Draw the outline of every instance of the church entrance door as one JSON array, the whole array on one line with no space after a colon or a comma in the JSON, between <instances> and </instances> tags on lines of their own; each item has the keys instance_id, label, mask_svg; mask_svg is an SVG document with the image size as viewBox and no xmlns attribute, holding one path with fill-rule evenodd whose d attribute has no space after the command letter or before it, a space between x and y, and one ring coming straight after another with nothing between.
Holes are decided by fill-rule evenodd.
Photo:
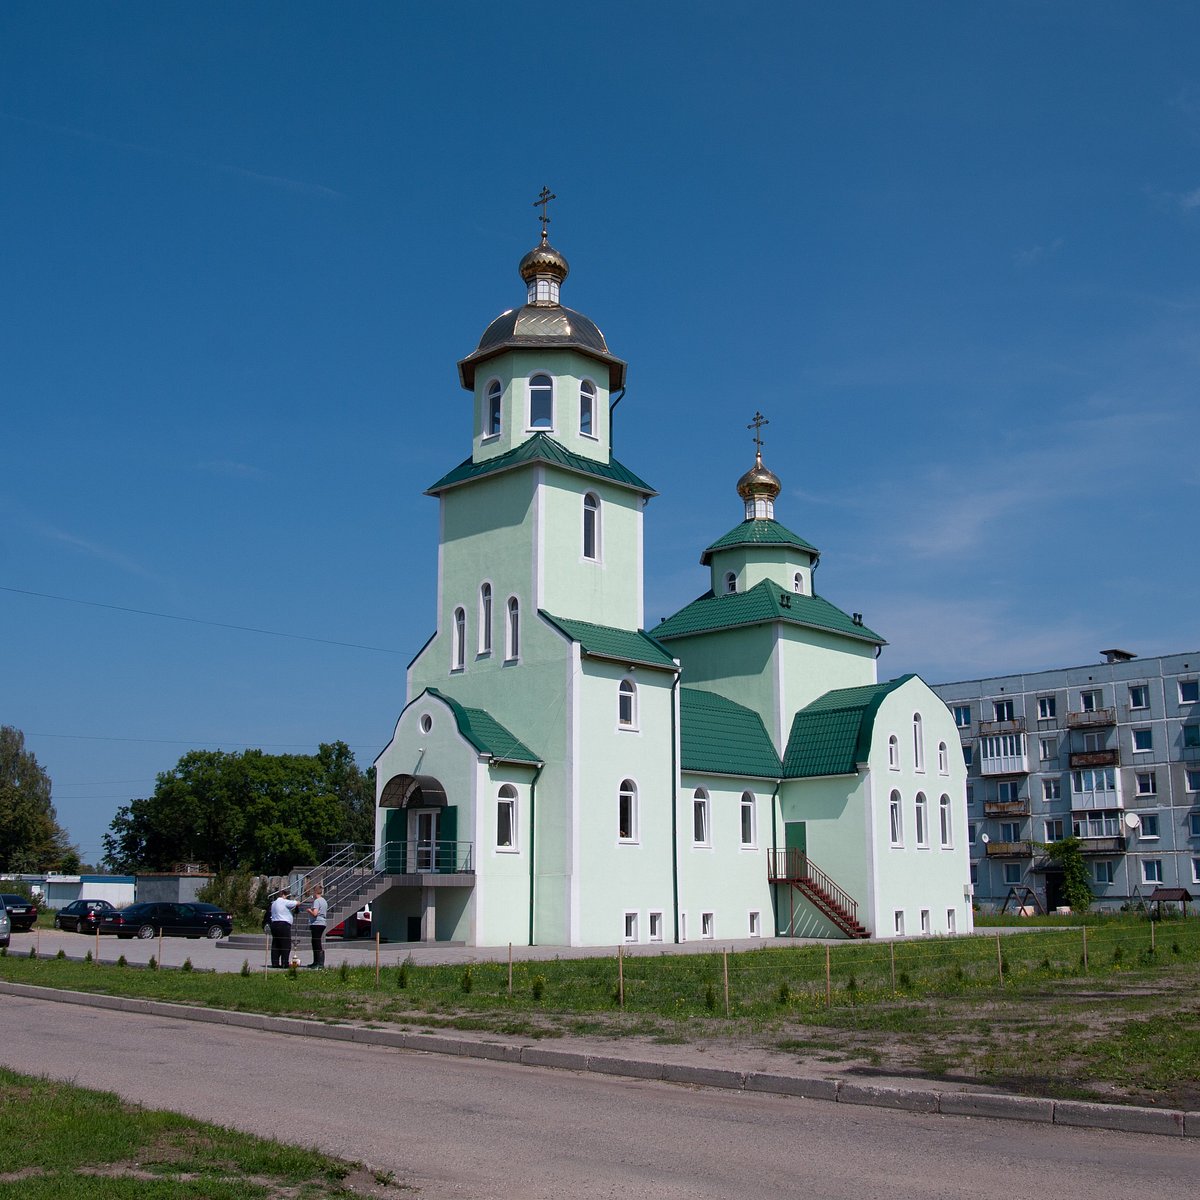
<instances>
[{"instance_id":1,"label":"church entrance door","mask_svg":"<svg viewBox=\"0 0 1200 1200\"><path fill-rule=\"evenodd\" d=\"M437 810L423 810L413 814L415 818L416 868L418 872L432 872L435 868L435 858L437 823Z\"/></svg>"}]
</instances>

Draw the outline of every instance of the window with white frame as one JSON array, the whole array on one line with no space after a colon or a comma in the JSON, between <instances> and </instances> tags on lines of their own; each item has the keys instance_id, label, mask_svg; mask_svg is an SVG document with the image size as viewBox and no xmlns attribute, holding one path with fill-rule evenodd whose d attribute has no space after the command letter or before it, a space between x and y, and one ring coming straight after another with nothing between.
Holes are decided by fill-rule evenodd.
<instances>
[{"instance_id":1,"label":"window with white frame","mask_svg":"<svg viewBox=\"0 0 1200 1200\"><path fill-rule=\"evenodd\" d=\"M520 630L519 603L517 597L513 596L507 600L507 609L505 655L506 661L514 661L519 658L520 644Z\"/></svg>"},{"instance_id":2,"label":"window with white frame","mask_svg":"<svg viewBox=\"0 0 1200 1200\"><path fill-rule=\"evenodd\" d=\"M997 783L997 800L1002 803L1017 803L1020 799L1020 780L1004 780Z\"/></svg>"},{"instance_id":3,"label":"window with white frame","mask_svg":"<svg viewBox=\"0 0 1200 1200\"><path fill-rule=\"evenodd\" d=\"M761 913L758 911L750 911L748 915L749 937L761 937Z\"/></svg>"},{"instance_id":4,"label":"window with white frame","mask_svg":"<svg viewBox=\"0 0 1200 1200\"><path fill-rule=\"evenodd\" d=\"M994 720L998 722L1003 721L1012 721L1014 718L1014 704L1011 697L993 701L994 716Z\"/></svg>"},{"instance_id":5,"label":"window with white frame","mask_svg":"<svg viewBox=\"0 0 1200 1200\"><path fill-rule=\"evenodd\" d=\"M939 774L946 775L949 773L949 758L947 746L945 742L940 742L938 748L938 768Z\"/></svg>"},{"instance_id":6,"label":"window with white frame","mask_svg":"<svg viewBox=\"0 0 1200 1200\"><path fill-rule=\"evenodd\" d=\"M506 783L499 790L497 802L496 846L498 850L511 851L516 850L516 816L517 794L515 787Z\"/></svg>"},{"instance_id":7,"label":"window with white frame","mask_svg":"<svg viewBox=\"0 0 1200 1200\"><path fill-rule=\"evenodd\" d=\"M1139 840L1156 840L1160 837L1159 818L1159 813L1140 813Z\"/></svg>"},{"instance_id":8,"label":"window with white frame","mask_svg":"<svg viewBox=\"0 0 1200 1200\"><path fill-rule=\"evenodd\" d=\"M629 679L625 678L620 681L618 692L618 723L621 728L632 729L636 728L637 716L637 697L635 684Z\"/></svg>"},{"instance_id":9,"label":"window with white frame","mask_svg":"<svg viewBox=\"0 0 1200 1200\"><path fill-rule=\"evenodd\" d=\"M1144 772L1137 772L1135 776L1136 794L1140 796L1152 796L1157 794L1156 774L1153 770Z\"/></svg>"},{"instance_id":10,"label":"window with white frame","mask_svg":"<svg viewBox=\"0 0 1200 1200\"><path fill-rule=\"evenodd\" d=\"M687 914L684 910L679 913L679 934L681 942L687 942Z\"/></svg>"},{"instance_id":11,"label":"window with white frame","mask_svg":"<svg viewBox=\"0 0 1200 1200\"><path fill-rule=\"evenodd\" d=\"M632 780L626 779L621 782L619 791L618 836L619 841L627 843L636 842L638 837L638 796L636 784Z\"/></svg>"},{"instance_id":12,"label":"window with white frame","mask_svg":"<svg viewBox=\"0 0 1200 1200\"><path fill-rule=\"evenodd\" d=\"M1200 812L1191 812L1188 817L1189 827L1189 837L1194 838L1200 838Z\"/></svg>"},{"instance_id":13,"label":"window with white frame","mask_svg":"<svg viewBox=\"0 0 1200 1200\"><path fill-rule=\"evenodd\" d=\"M624 941L627 943L635 943L639 940L638 935L638 913L635 911L628 911L624 913Z\"/></svg>"},{"instance_id":14,"label":"window with white frame","mask_svg":"<svg viewBox=\"0 0 1200 1200\"><path fill-rule=\"evenodd\" d=\"M745 848L753 848L756 844L756 809L754 795L748 791L742 793L740 804L740 845Z\"/></svg>"},{"instance_id":15,"label":"window with white frame","mask_svg":"<svg viewBox=\"0 0 1200 1200\"><path fill-rule=\"evenodd\" d=\"M1097 711L1103 707L1102 700L1102 693L1098 690L1091 689L1080 692L1080 699L1081 711L1086 712L1093 712Z\"/></svg>"},{"instance_id":16,"label":"window with white frame","mask_svg":"<svg viewBox=\"0 0 1200 1200\"><path fill-rule=\"evenodd\" d=\"M946 910L946 927L949 934L956 934L956 909L950 908Z\"/></svg>"},{"instance_id":17,"label":"window with white frame","mask_svg":"<svg viewBox=\"0 0 1200 1200\"><path fill-rule=\"evenodd\" d=\"M529 379L528 387L529 399L529 428L533 430L550 430L554 429L553 414L553 383L549 375L543 374L536 374Z\"/></svg>"},{"instance_id":18,"label":"window with white frame","mask_svg":"<svg viewBox=\"0 0 1200 1200\"><path fill-rule=\"evenodd\" d=\"M903 846L903 827L901 794L893 789L890 796L889 807L890 841L892 846Z\"/></svg>"},{"instance_id":19,"label":"window with white frame","mask_svg":"<svg viewBox=\"0 0 1200 1200\"><path fill-rule=\"evenodd\" d=\"M1092 732L1083 734L1083 747L1085 753L1097 753L1107 750L1107 734L1102 732Z\"/></svg>"},{"instance_id":20,"label":"window with white frame","mask_svg":"<svg viewBox=\"0 0 1200 1200\"><path fill-rule=\"evenodd\" d=\"M1193 793L1200 792L1200 770L1187 769L1185 772L1185 786L1187 791Z\"/></svg>"},{"instance_id":21,"label":"window with white frame","mask_svg":"<svg viewBox=\"0 0 1200 1200\"><path fill-rule=\"evenodd\" d=\"M1129 706L1131 710L1147 709L1149 706L1149 689L1145 684L1129 685Z\"/></svg>"},{"instance_id":22,"label":"window with white frame","mask_svg":"<svg viewBox=\"0 0 1200 1200\"><path fill-rule=\"evenodd\" d=\"M973 764L974 750L973 745L969 744L964 744L962 748L965 766L969 767Z\"/></svg>"},{"instance_id":23,"label":"window with white frame","mask_svg":"<svg viewBox=\"0 0 1200 1200\"><path fill-rule=\"evenodd\" d=\"M1102 838L1115 838L1122 834L1122 813L1117 809L1083 811L1072 817L1073 836L1085 839Z\"/></svg>"},{"instance_id":24,"label":"window with white frame","mask_svg":"<svg viewBox=\"0 0 1200 1200\"><path fill-rule=\"evenodd\" d=\"M1064 820L1060 818L1049 818L1044 820L1045 841L1049 843L1063 840L1064 836Z\"/></svg>"},{"instance_id":25,"label":"window with white frame","mask_svg":"<svg viewBox=\"0 0 1200 1200\"><path fill-rule=\"evenodd\" d=\"M732 594L737 592L737 578L735 573L731 571L725 574L724 579L724 589L727 594Z\"/></svg>"},{"instance_id":26,"label":"window with white frame","mask_svg":"<svg viewBox=\"0 0 1200 1200\"><path fill-rule=\"evenodd\" d=\"M955 723L958 728L966 728L970 726L972 718L971 711L971 706L968 704L954 705L953 712Z\"/></svg>"},{"instance_id":27,"label":"window with white frame","mask_svg":"<svg viewBox=\"0 0 1200 1200\"><path fill-rule=\"evenodd\" d=\"M888 740L888 763L889 769L898 771L900 767L899 754L899 744L897 735L891 734Z\"/></svg>"},{"instance_id":28,"label":"window with white frame","mask_svg":"<svg viewBox=\"0 0 1200 1200\"><path fill-rule=\"evenodd\" d=\"M1022 876L1022 870L1019 863L1005 863L1003 871L1003 877L1005 885L1010 885L1020 884Z\"/></svg>"},{"instance_id":29,"label":"window with white frame","mask_svg":"<svg viewBox=\"0 0 1200 1200\"><path fill-rule=\"evenodd\" d=\"M796 572L794 576L794 592L800 594L804 594L804 575L800 572Z\"/></svg>"},{"instance_id":30,"label":"window with white frame","mask_svg":"<svg viewBox=\"0 0 1200 1200\"><path fill-rule=\"evenodd\" d=\"M1002 842L1009 843L1014 843L1022 840L1022 823L1018 821L1006 821L1000 823L1000 837Z\"/></svg>"},{"instance_id":31,"label":"window with white frame","mask_svg":"<svg viewBox=\"0 0 1200 1200\"><path fill-rule=\"evenodd\" d=\"M1142 753L1153 751L1153 744L1152 729L1148 727L1146 728L1137 728L1132 731L1133 747L1134 752Z\"/></svg>"},{"instance_id":32,"label":"window with white frame","mask_svg":"<svg viewBox=\"0 0 1200 1200\"><path fill-rule=\"evenodd\" d=\"M1182 729L1182 743L1185 748L1200 748L1200 725L1185 725Z\"/></svg>"},{"instance_id":33,"label":"window with white frame","mask_svg":"<svg viewBox=\"0 0 1200 1200\"><path fill-rule=\"evenodd\" d=\"M693 841L695 845L706 846L710 844L710 802L707 792L703 789L697 789L694 794L693 801Z\"/></svg>"},{"instance_id":34,"label":"window with white frame","mask_svg":"<svg viewBox=\"0 0 1200 1200\"><path fill-rule=\"evenodd\" d=\"M1194 679L1190 680L1182 680L1178 681L1179 699L1181 704L1190 704L1200 702L1200 681Z\"/></svg>"},{"instance_id":35,"label":"window with white frame","mask_svg":"<svg viewBox=\"0 0 1200 1200\"><path fill-rule=\"evenodd\" d=\"M1116 793L1116 777L1112 768L1099 768L1072 772L1072 790L1076 793Z\"/></svg>"},{"instance_id":36,"label":"window with white frame","mask_svg":"<svg viewBox=\"0 0 1200 1200\"><path fill-rule=\"evenodd\" d=\"M1200 883L1200 857L1192 857L1191 861L1192 873L1192 883Z\"/></svg>"},{"instance_id":37,"label":"window with white frame","mask_svg":"<svg viewBox=\"0 0 1200 1200\"><path fill-rule=\"evenodd\" d=\"M895 910L894 915L894 931L897 936L903 936L905 932L905 919L903 910Z\"/></svg>"},{"instance_id":38,"label":"window with white frame","mask_svg":"<svg viewBox=\"0 0 1200 1200\"><path fill-rule=\"evenodd\" d=\"M463 670L465 666L465 655L466 623L465 610L461 607L457 607L453 614L452 652L452 670L457 671Z\"/></svg>"},{"instance_id":39,"label":"window with white frame","mask_svg":"<svg viewBox=\"0 0 1200 1200\"><path fill-rule=\"evenodd\" d=\"M924 757L923 721L920 713L913 713L913 735L914 769L919 772L923 772L925 768Z\"/></svg>"},{"instance_id":40,"label":"window with white frame","mask_svg":"<svg viewBox=\"0 0 1200 1200\"><path fill-rule=\"evenodd\" d=\"M582 555L585 559L596 561L600 558L600 501L596 495L588 492L583 499Z\"/></svg>"},{"instance_id":41,"label":"window with white frame","mask_svg":"<svg viewBox=\"0 0 1200 1200\"><path fill-rule=\"evenodd\" d=\"M1042 781L1043 799L1047 801L1056 801L1061 799L1061 777L1055 777L1053 778L1044 778Z\"/></svg>"},{"instance_id":42,"label":"window with white frame","mask_svg":"<svg viewBox=\"0 0 1200 1200\"><path fill-rule=\"evenodd\" d=\"M582 436L594 436L594 423L596 392L595 385L585 379L580 385L579 431Z\"/></svg>"},{"instance_id":43,"label":"window with white frame","mask_svg":"<svg viewBox=\"0 0 1200 1200\"><path fill-rule=\"evenodd\" d=\"M1057 756L1057 744L1055 739L1051 738L1039 738L1040 760L1044 762L1054 760Z\"/></svg>"},{"instance_id":44,"label":"window with white frame","mask_svg":"<svg viewBox=\"0 0 1200 1200\"><path fill-rule=\"evenodd\" d=\"M491 380L488 385L486 393L486 405L484 429L483 433L485 438L498 437L502 430L501 402L502 396L502 386L499 380Z\"/></svg>"},{"instance_id":45,"label":"window with white frame","mask_svg":"<svg viewBox=\"0 0 1200 1200\"><path fill-rule=\"evenodd\" d=\"M705 939L713 939L715 935L714 913L710 912L705 912L701 914L701 936Z\"/></svg>"},{"instance_id":46,"label":"window with white frame","mask_svg":"<svg viewBox=\"0 0 1200 1200\"><path fill-rule=\"evenodd\" d=\"M1099 860L1094 863L1094 878L1096 883L1104 885L1112 884L1114 880L1114 863L1110 860Z\"/></svg>"},{"instance_id":47,"label":"window with white frame","mask_svg":"<svg viewBox=\"0 0 1200 1200\"><path fill-rule=\"evenodd\" d=\"M932 933L930 910L922 909L920 912L921 935L928 936Z\"/></svg>"},{"instance_id":48,"label":"window with white frame","mask_svg":"<svg viewBox=\"0 0 1200 1200\"><path fill-rule=\"evenodd\" d=\"M916 797L915 810L916 843L918 847L928 847L929 843L928 808L928 802L925 794L919 792Z\"/></svg>"},{"instance_id":49,"label":"window with white frame","mask_svg":"<svg viewBox=\"0 0 1200 1200\"><path fill-rule=\"evenodd\" d=\"M490 655L492 648L492 588L490 583L485 582L480 586L479 606L478 654L483 655Z\"/></svg>"},{"instance_id":50,"label":"window with white frame","mask_svg":"<svg viewBox=\"0 0 1200 1200\"><path fill-rule=\"evenodd\" d=\"M648 915L649 919L649 941L654 942L663 942L663 916L662 912L651 911Z\"/></svg>"},{"instance_id":51,"label":"window with white frame","mask_svg":"<svg viewBox=\"0 0 1200 1200\"><path fill-rule=\"evenodd\" d=\"M940 799L939 804L940 830L940 843L943 848L951 848L953 843L952 814L950 796L943 794Z\"/></svg>"},{"instance_id":52,"label":"window with white frame","mask_svg":"<svg viewBox=\"0 0 1200 1200\"><path fill-rule=\"evenodd\" d=\"M1162 859L1144 859L1142 862L1142 878L1144 883L1161 883L1163 879L1162 863Z\"/></svg>"},{"instance_id":53,"label":"window with white frame","mask_svg":"<svg viewBox=\"0 0 1200 1200\"><path fill-rule=\"evenodd\" d=\"M1056 719L1056 697L1052 695L1042 696L1037 698L1037 705L1038 721L1044 721Z\"/></svg>"}]
</instances>

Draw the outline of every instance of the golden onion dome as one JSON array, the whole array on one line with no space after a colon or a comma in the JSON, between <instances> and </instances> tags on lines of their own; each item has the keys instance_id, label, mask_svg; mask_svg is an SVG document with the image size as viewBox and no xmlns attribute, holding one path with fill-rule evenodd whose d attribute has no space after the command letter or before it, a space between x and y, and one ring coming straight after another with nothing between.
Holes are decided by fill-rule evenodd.
<instances>
[{"instance_id":1,"label":"golden onion dome","mask_svg":"<svg viewBox=\"0 0 1200 1200\"><path fill-rule=\"evenodd\" d=\"M782 486L778 477L762 464L761 451L756 456L756 464L738 480L737 491L740 497L749 504L758 499L773 501L780 493Z\"/></svg>"},{"instance_id":2,"label":"golden onion dome","mask_svg":"<svg viewBox=\"0 0 1200 1200\"><path fill-rule=\"evenodd\" d=\"M564 256L544 239L541 244L530 251L523 257L519 265L519 270L522 278L528 286L540 276L548 276L561 285L569 273L569 266Z\"/></svg>"}]
</instances>

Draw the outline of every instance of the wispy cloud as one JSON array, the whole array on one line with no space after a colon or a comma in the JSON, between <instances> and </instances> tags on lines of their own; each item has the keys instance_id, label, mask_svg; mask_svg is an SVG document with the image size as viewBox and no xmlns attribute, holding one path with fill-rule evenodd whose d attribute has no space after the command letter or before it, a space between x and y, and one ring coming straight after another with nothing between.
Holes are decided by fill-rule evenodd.
<instances>
[{"instance_id":1,"label":"wispy cloud","mask_svg":"<svg viewBox=\"0 0 1200 1200\"><path fill-rule=\"evenodd\" d=\"M151 581L160 583L164 582L160 576L130 557L105 545L83 538L53 526L35 521L33 528L35 532L46 539L64 544L72 549L109 564L129 573Z\"/></svg>"},{"instance_id":2,"label":"wispy cloud","mask_svg":"<svg viewBox=\"0 0 1200 1200\"><path fill-rule=\"evenodd\" d=\"M1188 210L1193 209L1200 208L1200 187L1189 192L1183 193L1179 198L1179 203L1181 207Z\"/></svg>"},{"instance_id":3,"label":"wispy cloud","mask_svg":"<svg viewBox=\"0 0 1200 1200\"><path fill-rule=\"evenodd\" d=\"M1014 260L1017 266L1024 268L1031 268L1044 260L1057 254L1064 244L1064 240L1060 237L1047 244L1041 244L1019 251L1015 256Z\"/></svg>"},{"instance_id":4,"label":"wispy cloud","mask_svg":"<svg viewBox=\"0 0 1200 1200\"><path fill-rule=\"evenodd\" d=\"M255 466L233 460L223 459L201 462L197 464L197 469L203 472L237 478L254 479L266 478L266 473L261 469Z\"/></svg>"},{"instance_id":5,"label":"wispy cloud","mask_svg":"<svg viewBox=\"0 0 1200 1200\"><path fill-rule=\"evenodd\" d=\"M6 120L62 136L70 137L119 150L146 155L222 173L294 192L320 197L342 199L344 194L327 186L256 171L232 164L202 158L152 146L115 139L90 131L0 111L0 119Z\"/></svg>"}]
</instances>

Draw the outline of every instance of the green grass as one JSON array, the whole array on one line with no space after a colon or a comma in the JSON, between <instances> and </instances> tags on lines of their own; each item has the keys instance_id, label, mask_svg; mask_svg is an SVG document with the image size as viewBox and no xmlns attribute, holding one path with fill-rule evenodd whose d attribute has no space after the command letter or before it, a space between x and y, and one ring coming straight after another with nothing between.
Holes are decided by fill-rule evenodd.
<instances>
[{"instance_id":1,"label":"green grass","mask_svg":"<svg viewBox=\"0 0 1200 1200\"><path fill-rule=\"evenodd\" d=\"M352 1195L380 1185L379 1178L350 1163L310 1150L258 1138L170 1113L145 1109L111 1094L19 1074L0 1067L0 1197L27 1200L177 1200L247 1200L287 1195L303 1200Z\"/></svg>"}]
</instances>

